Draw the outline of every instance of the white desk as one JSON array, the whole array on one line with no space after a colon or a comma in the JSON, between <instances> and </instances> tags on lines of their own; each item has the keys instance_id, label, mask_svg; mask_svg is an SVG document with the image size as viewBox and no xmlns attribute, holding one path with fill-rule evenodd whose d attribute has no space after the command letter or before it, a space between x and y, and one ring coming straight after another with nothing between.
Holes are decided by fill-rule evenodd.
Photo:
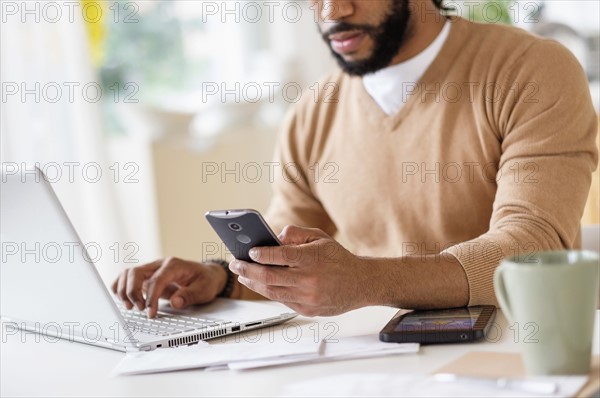
<instances>
[{"instance_id":1,"label":"white desk","mask_svg":"<svg viewBox=\"0 0 600 398\"><path fill-rule=\"evenodd\" d=\"M44 337L31 334L25 336L26 342L22 344L20 335L6 336L3 331L1 349L1 396L214 396L277 396L287 383L342 373L370 372L429 373L469 351L492 351L517 352L519 347L514 340L514 332L510 330L504 317L499 313L495 321L502 336L490 333L489 340L499 340L468 344L422 346L419 354L398 355L389 357L306 365L301 365L244 372L191 370L151 375L114 377L109 374L122 357L123 353L67 341L47 342ZM313 336L316 321L322 338L332 329L325 329L327 322L339 325L337 336L373 333L377 333L395 313L395 309L372 306L332 318L297 318L291 321L300 324L302 332ZM596 319L594 354L599 354L598 311ZM283 325L273 329L275 338L282 338ZM263 334L261 341L268 342L268 335ZM526 334L521 330L521 339ZM294 330L290 328L290 338Z\"/></svg>"}]
</instances>

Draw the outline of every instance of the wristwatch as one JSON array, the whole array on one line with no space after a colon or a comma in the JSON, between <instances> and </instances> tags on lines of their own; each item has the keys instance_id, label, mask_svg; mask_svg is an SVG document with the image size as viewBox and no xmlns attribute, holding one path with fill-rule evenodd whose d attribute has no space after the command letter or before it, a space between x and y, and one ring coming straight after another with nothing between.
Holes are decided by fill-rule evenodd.
<instances>
[{"instance_id":1,"label":"wristwatch","mask_svg":"<svg viewBox=\"0 0 600 398\"><path fill-rule=\"evenodd\" d=\"M234 279L235 275L231 271L229 268L229 264L227 261L220 259L211 259L206 262L219 265L226 271L227 275L227 280L225 285L223 289L217 296L218 297L226 298L230 298L233 290L235 281Z\"/></svg>"}]
</instances>

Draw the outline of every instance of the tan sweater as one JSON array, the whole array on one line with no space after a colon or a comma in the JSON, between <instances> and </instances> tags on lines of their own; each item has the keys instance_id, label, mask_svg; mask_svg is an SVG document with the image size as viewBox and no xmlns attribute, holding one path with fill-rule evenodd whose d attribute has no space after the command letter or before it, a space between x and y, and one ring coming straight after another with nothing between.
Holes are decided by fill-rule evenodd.
<instances>
[{"instance_id":1,"label":"tan sweater","mask_svg":"<svg viewBox=\"0 0 600 398\"><path fill-rule=\"evenodd\" d=\"M580 222L598 155L595 143L597 121L584 72L572 54L557 42L533 36L522 30L506 26L476 24L456 17L444 47L419 82L407 85L407 92L416 87L405 106L395 115L387 116L366 92L361 79L337 71L321 83L321 95L316 99L312 91L296 104L286 121L277 147L276 158L284 173L276 173L273 201L266 217L276 230L287 224L320 228L330 234L339 234L350 250L359 255L382 257L397 257L414 254L449 253L457 258L465 270L469 285L469 305L496 303L492 282L494 270L503 257L525 252L578 247L580 240Z\"/></svg>"}]
</instances>

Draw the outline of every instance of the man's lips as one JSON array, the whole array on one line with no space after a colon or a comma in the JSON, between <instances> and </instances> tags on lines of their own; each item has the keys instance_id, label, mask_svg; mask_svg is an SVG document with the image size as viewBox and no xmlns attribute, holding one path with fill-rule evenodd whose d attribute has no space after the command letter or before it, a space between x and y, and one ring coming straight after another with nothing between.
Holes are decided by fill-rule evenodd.
<instances>
[{"instance_id":1,"label":"man's lips","mask_svg":"<svg viewBox=\"0 0 600 398\"><path fill-rule=\"evenodd\" d=\"M356 51L362 42L366 35L363 31L357 30L355 31L348 31L336 33L328 35L328 37L331 43L333 50L337 53L341 55L345 54L349 54Z\"/></svg>"}]
</instances>

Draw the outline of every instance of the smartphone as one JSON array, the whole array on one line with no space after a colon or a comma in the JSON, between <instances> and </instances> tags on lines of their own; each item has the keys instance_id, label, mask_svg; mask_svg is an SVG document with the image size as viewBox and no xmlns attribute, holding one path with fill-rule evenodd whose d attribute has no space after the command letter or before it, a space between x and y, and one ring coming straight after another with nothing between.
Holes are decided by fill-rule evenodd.
<instances>
[{"instance_id":1,"label":"smartphone","mask_svg":"<svg viewBox=\"0 0 600 398\"><path fill-rule=\"evenodd\" d=\"M237 259L249 262L254 262L249 256L249 250L254 247L265 246L280 246L281 243L258 211L251 209L233 209L231 210L224 210L210 211L205 214L207 220L232 254Z\"/></svg>"},{"instance_id":2,"label":"smartphone","mask_svg":"<svg viewBox=\"0 0 600 398\"><path fill-rule=\"evenodd\" d=\"M467 342L476 341L486 336L493 323L496 311L496 306L483 305L477 306L436 310L410 311L400 310L379 333L380 341L401 343L408 342L414 342L424 344L433 344Z\"/></svg>"}]
</instances>

